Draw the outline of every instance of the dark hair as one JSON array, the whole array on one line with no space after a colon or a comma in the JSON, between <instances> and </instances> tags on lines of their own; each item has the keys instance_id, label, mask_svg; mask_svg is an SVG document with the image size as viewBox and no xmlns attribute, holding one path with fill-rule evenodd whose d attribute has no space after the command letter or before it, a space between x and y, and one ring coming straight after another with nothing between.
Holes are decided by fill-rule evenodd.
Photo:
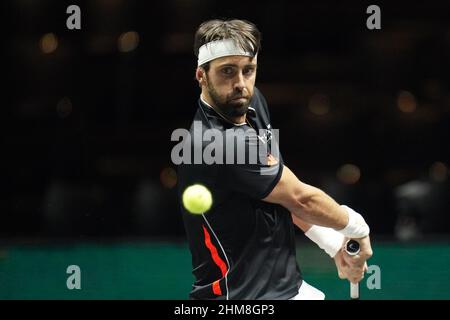
<instances>
[{"instance_id":1,"label":"dark hair","mask_svg":"<svg viewBox=\"0 0 450 320\"><path fill-rule=\"evenodd\" d=\"M194 54L198 57L200 47L205 44L212 41L226 39L231 39L235 41L236 45L246 51L251 52L256 55L261 48L260 40L261 42L261 34L255 25L249 21L236 19L230 20L225 20L215 19L213 20L205 21L200 25L195 34L194 45ZM209 66L208 62L201 66L208 72Z\"/></svg>"}]
</instances>

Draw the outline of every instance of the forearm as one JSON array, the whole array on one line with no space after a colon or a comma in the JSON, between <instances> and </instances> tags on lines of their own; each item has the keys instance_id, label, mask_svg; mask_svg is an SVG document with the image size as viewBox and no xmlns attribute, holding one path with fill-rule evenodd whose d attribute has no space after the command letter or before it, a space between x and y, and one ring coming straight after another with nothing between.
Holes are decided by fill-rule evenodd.
<instances>
[{"instance_id":1,"label":"forearm","mask_svg":"<svg viewBox=\"0 0 450 320\"><path fill-rule=\"evenodd\" d=\"M338 204L329 196L324 192L319 189L309 185L303 184L302 189L302 193L297 193L294 200L289 204L290 208L288 208L293 214L305 222L314 225L329 227L338 230L343 229L348 223L348 215L345 209Z\"/></svg>"},{"instance_id":2,"label":"forearm","mask_svg":"<svg viewBox=\"0 0 450 320\"><path fill-rule=\"evenodd\" d=\"M305 233L312 227L312 224L307 223L302 220L297 216L293 214L291 214L292 219L294 224L299 228Z\"/></svg>"},{"instance_id":3,"label":"forearm","mask_svg":"<svg viewBox=\"0 0 450 320\"><path fill-rule=\"evenodd\" d=\"M368 226L362 216L347 206L340 205L324 192L319 189L302 182L296 177L288 167L284 166L281 178L270 194L262 200L269 202L280 204L290 211L291 213L305 222L310 224L334 229L346 236L350 238L362 238L367 236L370 231Z\"/></svg>"}]
</instances>

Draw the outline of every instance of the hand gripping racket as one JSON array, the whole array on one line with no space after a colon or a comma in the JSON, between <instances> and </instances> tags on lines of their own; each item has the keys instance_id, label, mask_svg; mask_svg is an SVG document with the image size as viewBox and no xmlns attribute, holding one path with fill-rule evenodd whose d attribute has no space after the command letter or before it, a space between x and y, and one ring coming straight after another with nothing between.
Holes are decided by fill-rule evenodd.
<instances>
[{"instance_id":1,"label":"hand gripping racket","mask_svg":"<svg viewBox=\"0 0 450 320\"><path fill-rule=\"evenodd\" d=\"M346 242L344 249L345 248L346 253L352 256L357 255L360 251L360 244L355 240L351 239ZM352 300L358 300L359 298L359 283L355 284L350 282L350 296Z\"/></svg>"}]
</instances>

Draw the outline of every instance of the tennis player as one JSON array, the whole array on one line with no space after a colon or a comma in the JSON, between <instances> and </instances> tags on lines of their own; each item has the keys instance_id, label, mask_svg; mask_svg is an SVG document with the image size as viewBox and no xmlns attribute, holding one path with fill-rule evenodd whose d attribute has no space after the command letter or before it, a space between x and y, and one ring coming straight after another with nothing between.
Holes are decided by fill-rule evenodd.
<instances>
[{"instance_id":1,"label":"tennis player","mask_svg":"<svg viewBox=\"0 0 450 320\"><path fill-rule=\"evenodd\" d=\"M197 183L203 184L211 191L214 200L212 208L201 215L194 215L181 208L192 259L194 279L190 299L324 299L324 293L305 282L296 260L295 225L301 228L307 236L335 260L339 276L355 282L360 281L367 267L366 261L372 254L369 236L369 228L362 216L348 206L340 205L324 192L299 180L283 161L270 119L269 108L263 95L255 86L260 46L260 33L254 24L243 20L212 20L201 23L195 35L194 51L198 59L195 75L201 90L197 109L191 129L192 138L186 142L192 154L205 154L213 148L220 161L211 162L186 161L178 166L180 196L187 186ZM361 245L361 252L356 256L350 257L343 252L342 247L347 238L357 238ZM257 144L258 161L250 161L253 148ZM226 135L243 131L230 140ZM195 134L195 127L200 128L203 134Z\"/></svg>"}]
</instances>

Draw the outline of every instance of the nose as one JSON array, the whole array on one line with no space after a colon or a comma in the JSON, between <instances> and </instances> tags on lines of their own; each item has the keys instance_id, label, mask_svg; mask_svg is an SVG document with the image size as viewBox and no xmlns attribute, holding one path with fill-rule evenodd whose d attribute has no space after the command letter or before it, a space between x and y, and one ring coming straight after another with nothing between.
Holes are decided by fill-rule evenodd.
<instances>
[{"instance_id":1,"label":"nose","mask_svg":"<svg viewBox=\"0 0 450 320\"><path fill-rule=\"evenodd\" d=\"M234 89L238 91L243 91L243 90L245 87L244 76L242 72L239 72L236 77L236 80L234 84Z\"/></svg>"}]
</instances>

